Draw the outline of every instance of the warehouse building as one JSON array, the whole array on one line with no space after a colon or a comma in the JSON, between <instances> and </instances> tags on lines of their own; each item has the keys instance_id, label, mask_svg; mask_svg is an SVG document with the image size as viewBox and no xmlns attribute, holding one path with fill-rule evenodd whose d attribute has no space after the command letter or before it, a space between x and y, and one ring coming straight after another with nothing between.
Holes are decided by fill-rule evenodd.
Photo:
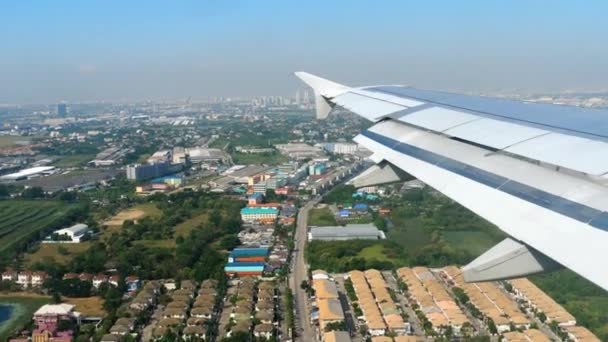
<instances>
[{"instance_id":1,"label":"warehouse building","mask_svg":"<svg viewBox=\"0 0 608 342\"><path fill-rule=\"evenodd\" d=\"M239 262L264 262L267 257L269 253L268 248L235 248L229 255L228 260L230 263Z\"/></svg>"},{"instance_id":2,"label":"warehouse building","mask_svg":"<svg viewBox=\"0 0 608 342\"><path fill-rule=\"evenodd\" d=\"M246 207L241 209L241 218L243 222L251 223L260 221L264 221L268 222L276 220L279 212L278 209L270 207L256 207L254 208L250 207Z\"/></svg>"},{"instance_id":3,"label":"warehouse building","mask_svg":"<svg viewBox=\"0 0 608 342\"><path fill-rule=\"evenodd\" d=\"M51 166L39 166L41 167L36 167L20 170L22 171L1 176L0 180L15 181L21 180L44 175L48 175L56 172L55 167Z\"/></svg>"},{"instance_id":4,"label":"warehouse building","mask_svg":"<svg viewBox=\"0 0 608 342\"><path fill-rule=\"evenodd\" d=\"M61 236L65 236L69 238L69 240L64 240L61 242L68 243L80 243L85 236L89 231L89 227L85 224L76 224L71 227L60 229L53 233ZM49 240L45 240L45 242L50 242Z\"/></svg>"},{"instance_id":5,"label":"warehouse building","mask_svg":"<svg viewBox=\"0 0 608 342\"><path fill-rule=\"evenodd\" d=\"M385 237L384 233L378 230L372 223L368 224L350 224L343 226L311 227L308 237L309 241L316 240L324 240L328 241L333 240L347 240L356 239L373 240L384 239Z\"/></svg>"},{"instance_id":6,"label":"warehouse building","mask_svg":"<svg viewBox=\"0 0 608 342\"><path fill-rule=\"evenodd\" d=\"M138 164L128 165L126 168L126 173L127 179L132 180L145 180L164 176L168 174L173 173L180 172L183 168L184 164L171 164L167 162L161 162L153 164Z\"/></svg>"},{"instance_id":7,"label":"warehouse building","mask_svg":"<svg viewBox=\"0 0 608 342\"><path fill-rule=\"evenodd\" d=\"M245 276L258 276L262 274L264 270L265 264L264 262L232 262L225 265L225 273L230 276L235 275L240 277Z\"/></svg>"}]
</instances>

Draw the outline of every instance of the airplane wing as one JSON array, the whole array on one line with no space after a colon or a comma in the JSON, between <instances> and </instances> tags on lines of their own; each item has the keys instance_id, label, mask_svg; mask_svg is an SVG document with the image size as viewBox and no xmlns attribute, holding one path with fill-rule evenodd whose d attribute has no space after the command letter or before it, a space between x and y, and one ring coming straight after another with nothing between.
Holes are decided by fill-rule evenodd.
<instances>
[{"instance_id":1,"label":"airplane wing","mask_svg":"<svg viewBox=\"0 0 608 342\"><path fill-rule=\"evenodd\" d=\"M343 107L375 123L372 127L360 133L354 140L374 153L371 159L378 163L353 181L357 187L398 180L404 170L502 229L509 237L464 267L463 274L467 281L477 281L507 279L550 270L565 266L608 291L608 275L604 253L608 245L608 110L600 110L422 90L400 86L375 86L352 88L303 72L295 74L314 89L318 117L324 118L334 106Z\"/></svg>"}]
</instances>

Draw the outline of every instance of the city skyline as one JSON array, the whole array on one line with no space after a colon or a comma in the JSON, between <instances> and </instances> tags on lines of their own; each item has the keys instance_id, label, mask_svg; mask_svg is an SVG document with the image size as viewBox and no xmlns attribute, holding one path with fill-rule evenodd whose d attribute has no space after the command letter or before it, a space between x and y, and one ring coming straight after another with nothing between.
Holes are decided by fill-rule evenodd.
<instances>
[{"instance_id":1,"label":"city skyline","mask_svg":"<svg viewBox=\"0 0 608 342\"><path fill-rule=\"evenodd\" d=\"M4 27L1 34L5 53L0 58L0 72L5 80L0 86L0 103L46 103L92 101L124 101L175 98L247 97L269 95L291 96L298 87L292 71L307 70L350 85L385 83L405 84L422 88L469 92L493 92L595 91L608 89L608 61L602 58L608 49L599 43L608 30L602 18L607 5L600 2L582 5L562 1L550 3L517 1L506 4L489 4L477 1L456 4L448 2L422 3L385 2L370 4L364 2L293 4L278 2L253 3L242 1L183 2L168 5L161 2L95 3L61 1L34 5L18 3L3 4L0 16Z\"/></svg>"}]
</instances>

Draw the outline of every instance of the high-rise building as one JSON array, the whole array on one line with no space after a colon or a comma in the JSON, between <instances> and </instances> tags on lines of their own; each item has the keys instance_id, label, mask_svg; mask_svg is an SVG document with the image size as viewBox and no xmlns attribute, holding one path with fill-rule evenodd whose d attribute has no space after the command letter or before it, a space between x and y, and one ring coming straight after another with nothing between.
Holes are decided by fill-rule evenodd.
<instances>
[{"instance_id":1,"label":"high-rise building","mask_svg":"<svg viewBox=\"0 0 608 342\"><path fill-rule=\"evenodd\" d=\"M66 116L67 114L67 104L63 103L59 103L58 105L57 103L57 114L60 116Z\"/></svg>"},{"instance_id":2,"label":"high-rise building","mask_svg":"<svg viewBox=\"0 0 608 342\"><path fill-rule=\"evenodd\" d=\"M134 180L143 180L155 178L163 176L170 173L180 171L183 165L179 164L175 165L172 165L168 162L161 162L163 163L147 164L136 164L127 166L126 171L127 179Z\"/></svg>"}]
</instances>

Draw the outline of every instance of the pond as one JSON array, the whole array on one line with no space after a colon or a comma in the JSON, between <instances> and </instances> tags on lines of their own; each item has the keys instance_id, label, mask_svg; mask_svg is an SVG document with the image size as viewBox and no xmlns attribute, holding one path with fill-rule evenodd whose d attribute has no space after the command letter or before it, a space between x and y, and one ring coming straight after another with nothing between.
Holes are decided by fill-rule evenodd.
<instances>
[{"instance_id":1,"label":"pond","mask_svg":"<svg viewBox=\"0 0 608 342\"><path fill-rule=\"evenodd\" d=\"M0 327L4 322L9 321L14 310L14 306L9 304L0 304Z\"/></svg>"}]
</instances>

